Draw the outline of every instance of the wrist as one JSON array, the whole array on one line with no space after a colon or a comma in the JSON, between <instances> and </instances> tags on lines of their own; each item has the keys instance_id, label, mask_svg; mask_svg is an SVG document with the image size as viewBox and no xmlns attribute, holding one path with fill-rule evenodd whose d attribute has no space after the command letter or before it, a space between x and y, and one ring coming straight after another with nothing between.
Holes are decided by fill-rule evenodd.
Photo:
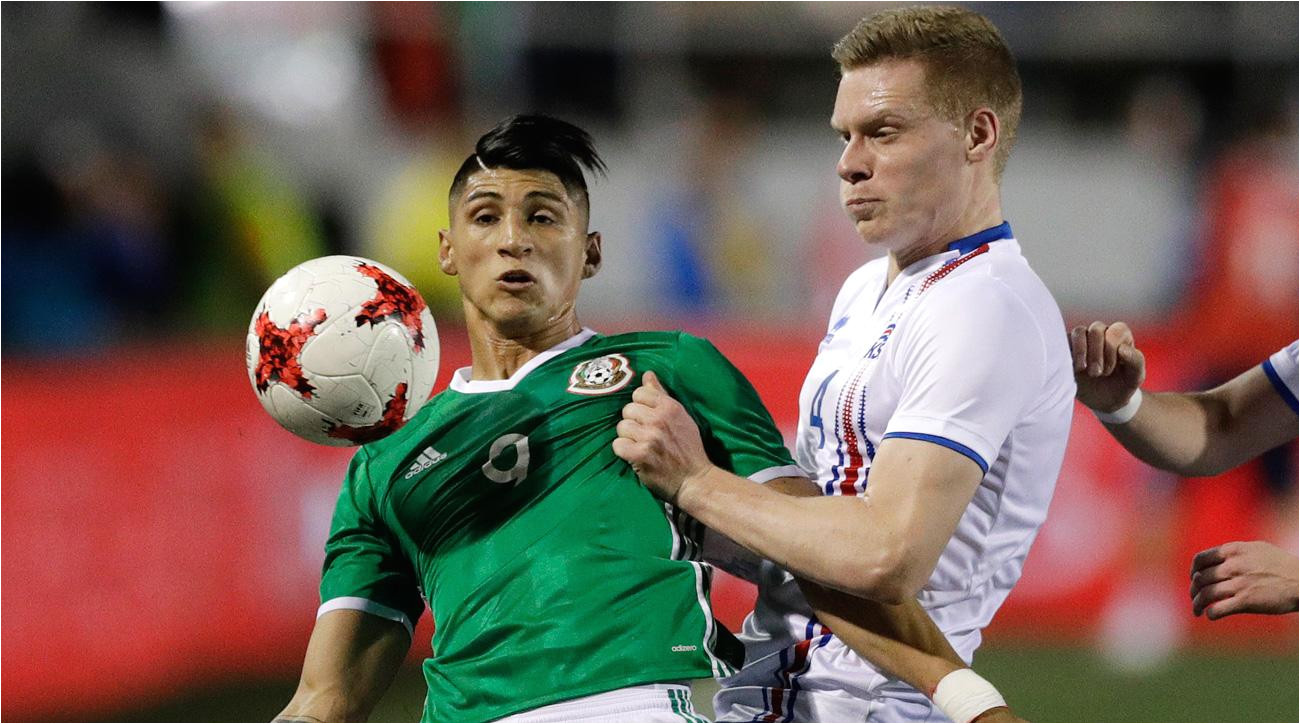
<instances>
[{"instance_id":1,"label":"wrist","mask_svg":"<svg viewBox=\"0 0 1300 724\"><path fill-rule=\"evenodd\" d=\"M711 464L707 464L699 469L683 478L673 502L680 509L689 511L694 509L706 491L707 487L705 480L715 467Z\"/></svg>"},{"instance_id":2,"label":"wrist","mask_svg":"<svg viewBox=\"0 0 1300 724\"><path fill-rule=\"evenodd\" d=\"M1123 405L1109 412L1092 409L1093 414L1103 423L1113 425L1121 425L1130 422L1137 413L1143 401L1143 393L1139 386Z\"/></svg>"},{"instance_id":3,"label":"wrist","mask_svg":"<svg viewBox=\"0 0 1300 724\"><path fill-rule=\"evenodd\" d=\"M940 680L931 697L937 707L954 722L971 722L990 709L1006 706L1006 702L994 686L971 669L964 668L950 672Z\"/></svg>"}]
</instances>

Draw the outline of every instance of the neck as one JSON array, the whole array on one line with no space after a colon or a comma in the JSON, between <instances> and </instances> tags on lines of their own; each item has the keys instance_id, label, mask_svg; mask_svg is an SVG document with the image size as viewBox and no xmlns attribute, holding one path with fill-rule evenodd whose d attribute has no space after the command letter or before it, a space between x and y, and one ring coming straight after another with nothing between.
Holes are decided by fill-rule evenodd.
<instances>
[{"instance_id":1,"label":"neck","mask_svg":"<svg viewBox=\"0 0 1300 724\"><path fill-rule=\"evenodd\" d=\"M466 325L469 336L472 356L471 380L496 380L507 379L536 356L580 332L581 326L572 310L568 313L547 321L543 325L524 330L508 329L466 309Z\"/></svg>"},{"instance_id":2,"label":"neck","mask_svg":"<svg viewBox=\"0 0 1300 724\"><path fill-rule=\"evenodd\" d=\"M889 255L889 263L886 285L892 283L902 270L918 261L943 252L950 243L1002 223L1003 217L1000 206L1000 197L998 187L993 183L986 193L978 195L953 226L931 238L921 240L900 250L890 250Z\"/></svg>"}]
</instances>

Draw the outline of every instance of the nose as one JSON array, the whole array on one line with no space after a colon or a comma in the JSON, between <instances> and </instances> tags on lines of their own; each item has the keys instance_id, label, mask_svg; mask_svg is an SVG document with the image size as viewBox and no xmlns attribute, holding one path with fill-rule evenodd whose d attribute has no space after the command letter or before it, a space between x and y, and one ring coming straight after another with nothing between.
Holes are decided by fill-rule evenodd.
<instances>
[{"instance_id":1,"label":"nose","mask_svg":"<svg viewBox=\"0 0 1300 724\"><path fill-rule=\"evenodd\" d=\"M504 227L503 232L498 243L498 255L516 258L523 258L533 253L534 245L531 236L523 221L517 217L513 217Z\"/></svg>"},{"instance_id":2,"label":"nose","mask_svg":"<svg viewBox=\"0 0 1300 724\"><path fill-rule=\"evenodd\" d=\"M872 175L872 166L870 157L864 143L858 138L851 138L844 148L836 167L837 175L846 183L853 184L870 179Z\"/></svg>"}]
</instances>

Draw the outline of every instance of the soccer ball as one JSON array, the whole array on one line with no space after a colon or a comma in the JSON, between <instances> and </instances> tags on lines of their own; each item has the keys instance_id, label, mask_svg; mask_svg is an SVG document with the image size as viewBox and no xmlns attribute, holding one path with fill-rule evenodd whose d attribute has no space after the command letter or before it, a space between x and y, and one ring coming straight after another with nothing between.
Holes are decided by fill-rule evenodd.
<instances>
[{"instance_id":1,"label":"soccer ball","mask_svg":"<svg viewBox=\"0 0 1300 724\"><path fill-rule=\"evenodd\" d=\"M274 282L257 305L247 334L246 357L249 379L262 406L282 427L311 442L334 446L358 445L377 440L399 429L430 397L438 370L439 346L433 317L415 288L397 272L377 262L353 256L330 256L301 263Z\"/></svg>"}]
</instances>

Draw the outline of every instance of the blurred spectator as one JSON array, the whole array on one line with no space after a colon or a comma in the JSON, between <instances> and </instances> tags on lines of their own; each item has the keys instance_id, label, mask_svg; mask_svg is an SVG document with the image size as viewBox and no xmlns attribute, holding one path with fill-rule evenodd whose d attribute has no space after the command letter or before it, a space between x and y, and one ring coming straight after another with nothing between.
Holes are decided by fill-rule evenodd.
<instances>
[{"instance_id":1,"label":"blurred spectator","mask_svg":"<svg viewBox=\"0 0 1300 724\"><path fill-rule=\"evenodd\" d=\"M3 278L5 349L55 353L92 345L113 343L167 331L173 318L172 262L167 245L167 202L155 171L141 154L118 151L101 142L95 131L82 127L78 144L56 139L46 158L56 163L22 162L5 180L4 271Z\"/></svg>"},{"instance_id":2,"label":"blurred spectator","mask_svg":"<svg viewBox=\"0 0 1300 724\"><path fill-rule=\"evenodd\" d=\"M326 254L326 245L321 220L301 190L287 179L269 157L256 151L245 141L232 110L212 109L202 119L199 131L200 187L196 195L190 236L181 242L189 254L184 285L194 322L201 327L235 330L246 325L259 298L272 281L300 262Z\"/></svg>"},{"instance_id":3,"label":"blurred spectator","mask_svg":"<svg viewBox=\"0 0 1300 724\"><path fill-rule=\"evenodd\" d=\"M454 12L452 6L426 3L389 3L372 3L366 7L372 19L374 57L388 107L393 116L409 128L420 129L440 119L458 114L460 105L456 71L451 43L456 29L449 21Z\"/></svg>"},{"instance_id":4,"label":"blurred spectator","mask_svg":"<svg viewBox=\"0 0 1300 724\"><path fill-rule=\"evenodd\" d=\"M441 134L432 134L421 150L408 160L383 187L371 207L361 254L390 265L409 279L419 289L437 320L461 319L462 310L457 279L443 273L438 265L438 231L449 227L447 195L452 178L464 159L451 156L446 149L457 147L458 132L448 131Z\"/></svg>"},{"instance_id":5,"label":"blurred spectator","mask_svg":"<svg viewBox=\"0 0 1300 724\"><path fill-rule=\"evenodd\" d=\"M438 265L438 231L449 227L447 192L456 171L464 159L448 149L463 149L473 141L464 134L454 43L459 11L451 6L416 3L379 3L368 6L374 25L374 55L389 115L402 130L404 153L397 169L391 170L369 204L360 253L394 267L417 287L439 321L463 317L457 279L443 274Z\"/></svg>"},{"instance_id":6,"label":"blurred spectator","mask_svg":"<svg viewBox=\"0 0 1300 724\"><path fill-rule=\"evenodd\" d=\"M1255 129L1225 149L1209 167L1201 196L1203 238L1191 264L1197 271L1180 307L1179 324L1183 327L1188 350L1212 367L1206 370L1207 379L1224 379L1258 362L1296 336L1300 253L1300 233L1297 229L1298 205L1296 108L1293 99L1259 113Z\"/></svg>"},{"instance_id":7,"label":"blurred spectator","mask_svg":"<svg viewBox=\"0 0 1300 724\"><path fill-rule=\"evenodd\" d=\"M686 136L681 156L684 168L680 178L657 204L652 226L646 231L659 258L663 298L678 311L695 314L721 312L744 314L774 303L774 285L769 244L753 179L744 177L743 161L752 149L756 134L754 111L744 99L718 91L704 98L696 112L683 129Z\"/></svg>"},{"instance_id":8,"label":"blurred spectator","mask_svg":"<svg viewBox=\"0 0 1300 724\"><path fill-rule=\"evenodd\" d=\"M3 183L3 214L4 262L0 269L0 291L4 333L2 337L5 353L22 352L52 354L109 341L114 327L111 311L102 304L96 292L92 265L88 263L91 253L89 240L76 234L67 220L67 201L45 169L30 161L18 164L14 172L6 173Z\"/></svg>"}]
</instances>

